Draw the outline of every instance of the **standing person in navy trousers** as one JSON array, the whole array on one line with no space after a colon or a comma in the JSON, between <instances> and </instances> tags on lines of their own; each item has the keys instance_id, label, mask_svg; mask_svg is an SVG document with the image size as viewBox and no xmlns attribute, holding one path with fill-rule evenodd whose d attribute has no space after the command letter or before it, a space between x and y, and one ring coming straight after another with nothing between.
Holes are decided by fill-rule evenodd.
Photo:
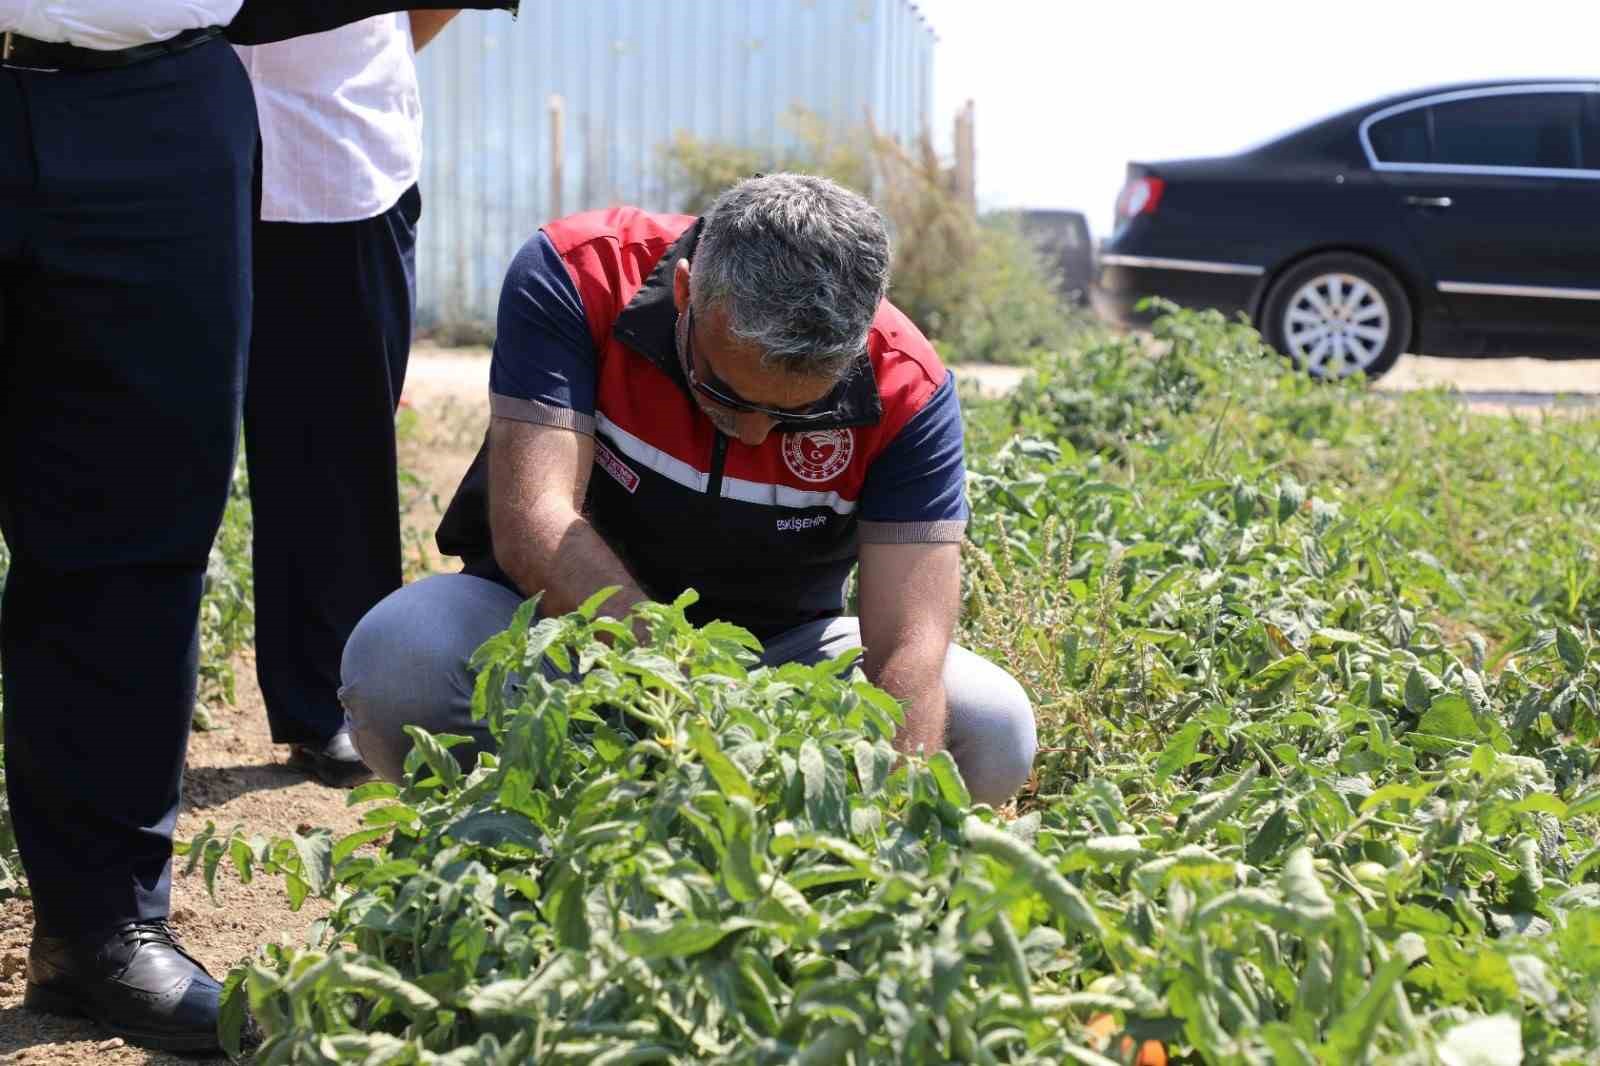
<instances>
[{"instance_id":1,"label":"standing person in navy trousers","mask_svg":"<svg viewBox=\"0 0 1600 1066\"><path fill-rule=\"evenodd\" d=\"M415 241L422 200L417 187L422 149L421 111L414 55L457 13L452 9L375 16L331 31L238 51L255 87L263 144L263 191L254 252L255 320L243 426L253 511L257 671L274 741L290 746L289 765L331 787L349 787L371 776L350 741L338 695L341 654L350 632L367 610L402 583L401 545L394 418L406 371L415 302Z\"/></svg>"},{"instance_id":2,"label":"standing person in navy trousers","mask_svg":"<svg viewBox=\"0 0 1600 1066\"><path fill-rule=\"evenodd\" d=\"M224 508L235 451L251 303L249 252L257 126L250 84L234 52L210 25L229 21L239 0L69 0L48 4L0 0L0 529L13 556L0 616L7 787L36 917L24 1004L35 1009L92 1015L131 1041L178 1049L215 1047L217 984L180 948L167 922L173 831L196 682L198 612L209 549Z\"/></svg>"},{"instance_id":3,"label":"standing person in navy trousers","mask_svg":"<svg viewBox=\"0 0 1600 1066\"><path fill-rule=\"evenodd\" d=\"M249 338L258 127L250 80L220 30L238 21L241 40L271 41L364 18L403 0L257 0L247 20L238 0L0 0L0 531L13 557L0 609L6 785L35 915L24 1004L29 1009L88 1016L130 1043L179 1051L216 1050L219 985L180 945L168 923L172 840L196 682L198 612L209 549L222 514L234 462Z\"/></svg>"}]
</instances>

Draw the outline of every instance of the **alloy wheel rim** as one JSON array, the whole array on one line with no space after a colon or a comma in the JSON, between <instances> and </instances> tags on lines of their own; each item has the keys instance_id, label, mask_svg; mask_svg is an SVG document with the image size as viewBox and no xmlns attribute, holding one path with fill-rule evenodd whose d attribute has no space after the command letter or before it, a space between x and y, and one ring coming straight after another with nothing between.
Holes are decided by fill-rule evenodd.
<instances>
[{"instance_id":1,"label":"alloy wheel rim","mask_svg":"<svg viewBox=\"0 0 1600 1066\"><path fill-rule=\"evenodd\" d=\"M1387 346L1392 328L1390 309L1376 287L1356 275L1345 273L1328 273L1311 278L1293 294L1284 313L1284 334L1288 353L1301 367L1318 377L1343 377L1370 368Z\"/></svg>"}]
</instances>

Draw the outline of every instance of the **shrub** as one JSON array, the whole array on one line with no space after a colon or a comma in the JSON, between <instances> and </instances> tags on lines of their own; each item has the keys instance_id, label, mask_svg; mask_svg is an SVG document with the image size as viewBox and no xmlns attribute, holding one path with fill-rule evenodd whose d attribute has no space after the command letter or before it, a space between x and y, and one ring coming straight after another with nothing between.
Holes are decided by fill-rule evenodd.
<instances>
[{"instance_id":1,"label":"shrub","mask_svg":"<svg viewBox=\"0 0 1600 1066\"><path fill-rule=\"evenodd\" d=\"M1056 350L1086 328L1086 320L1071 310L1051 277L1048 264L1008 216L981 219L955 194L953 178L926 143L911 151L869 129L847 132L831 130L802 111L789 116L795 147L772 155L745 148L702 141L681 133L663 149L673 169L683 211L702 213L721 191L742 178L763 171L787 170L824 175L871 198L882 211L890 226L894 252L890 299L937 344L943 356L953 362L1025 363L1042 350Z\"/></svg>"}]
</instances>

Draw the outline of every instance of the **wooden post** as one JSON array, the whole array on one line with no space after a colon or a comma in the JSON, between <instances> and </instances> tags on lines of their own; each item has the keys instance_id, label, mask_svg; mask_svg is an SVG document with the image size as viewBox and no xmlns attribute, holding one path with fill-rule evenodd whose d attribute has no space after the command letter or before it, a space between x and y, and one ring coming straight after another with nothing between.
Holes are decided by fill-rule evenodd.
<instances>
[{"instance_id":1,"label":"wooden post","mask_svg":"<svg viewBox=\"0 0 1600 1066\"><path fill-rule=\"evenodd\" d=\"M956 116L954 133L955 151L955 179L957 196L972 209L976 210L975 117L975 102L969 99Z\"/></svg>"},{"instance_id":2,"label":"wooden post","mask_svg":"<svg viewBox=\"0 0 1600 1066\"><path fill-rule=\"evenodd\" d=\"M553 220L563 216L564 162L565 101L561 94L552 94L547 101L550 127L550 181L549 218Z\"/></svg>"}]
</instances>

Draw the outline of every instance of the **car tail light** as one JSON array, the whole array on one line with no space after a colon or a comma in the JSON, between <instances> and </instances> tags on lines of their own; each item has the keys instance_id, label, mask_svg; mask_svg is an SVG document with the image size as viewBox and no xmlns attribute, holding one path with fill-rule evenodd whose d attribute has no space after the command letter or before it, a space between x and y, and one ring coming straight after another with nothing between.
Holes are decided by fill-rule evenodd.
<instances>
[{"instance_id":1,"label":"car tail light","mask_svg":"<svg viewBox=\"0 0 1600 1066\"><path fill-rule=\"evenodd\" d=\"M1120 195L1117 204L1117 215L1119 219L1125 220L1139 215L1156 213L1165 187L1164 179L1151 175L1142 175L1129 178Z\"/></svg>"}]
</instances>

